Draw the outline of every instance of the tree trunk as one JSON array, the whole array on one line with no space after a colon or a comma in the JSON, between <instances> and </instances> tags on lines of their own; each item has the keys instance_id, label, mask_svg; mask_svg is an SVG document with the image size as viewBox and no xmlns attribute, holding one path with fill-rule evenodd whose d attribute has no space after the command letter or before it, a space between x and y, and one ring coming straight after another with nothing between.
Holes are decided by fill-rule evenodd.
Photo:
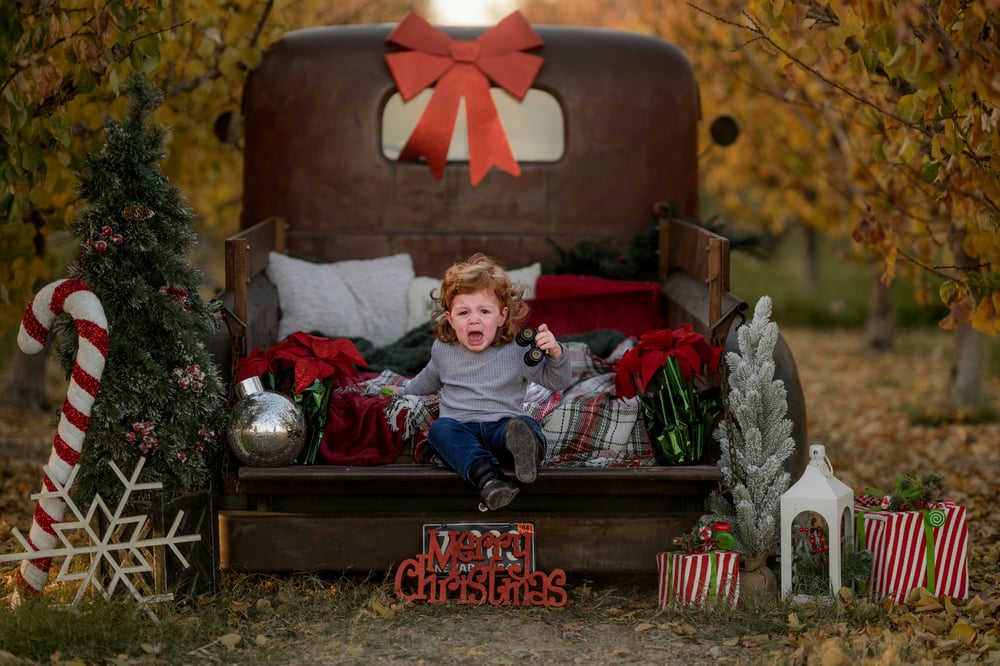
<instances>
[{"instance_id":1,"label":"tree trunk","mask_svg":"<svg viewBox=\"0 0 1000 666\"><path fill-rule=\"evenodd\" d=\"M878 269L872 268L868 300L868 305L864 330L864 342L868 348L880 351L887 351L893 349L895 328L895 312L891 286L886 286L882 281Z\"/></svg>"},{"instance_id":2,"label":"tree trunk","mask_svg":"<svg viewBox=\"0 0 1000 666\"><path fill-rule=\"evenodd\" d=\"M3 403L32 411L48 411L52 405L46 386L47 373L46 368L51 345L47 345L39 353L31 355L23 353L19 348L15 349L11 357L0 387Z\"/></svg>"},{"instance_id":3,"label":"tree trunk","mask_svg":"<svg viewBox=\"0 0 1000 666\"><path fill-rule=\"evenodd\" d=\"M974 409L983 406L986 400L982 388L983 336L967 323L961 323L953 333L954 345L949 390L949 401L952 407L959 409Z\"/></svg>"},{"instance_id":4,"label":"tree trunk","mask_svg":"<svg viewBox=\"0 0 1000 666\"><path fill-rule=\"evenodd\" d=\"M804 285L810 289L814 289L819 285L820 281L819 239L817 231L813 228L807 225L799 223L803 234L803 263L802 268Z\"/></svg>"},{"instance_id":5,"label":"tree trunk","mask_svg":"<svg viewBox=\"0 0 1000 666\"><path fill-rule=\"evenodd\" d=\"M948 396L952 408L973 410L983 405L985 401L982 384L983 338L968 322L959 323L953 334L954 344ZM953 228L949 238L955 262L960 274L976 264L976 260L965 253L963 243L965 234L963 230Z\"/></svg>"},{"instance_id":6,"label":"tree trunk","mask_svg":"<svg viewBox=\"0 0 1000 666\"><path fill-rule=\"evenodd\" d=\"M52 347L51 340L47 339L43 349L35 354L24 354L16 344L5 373L0 384L1 400L6 404L28 410L47 411L52 407L47 388L47 366ZM34 243L37 257L46 257L46 236L40 232L45 222L36 209L31 214L30 218L35 227ZM47 284L43 279L37 278L33 284L36 293Z\"/></svg>"}]
</instances>

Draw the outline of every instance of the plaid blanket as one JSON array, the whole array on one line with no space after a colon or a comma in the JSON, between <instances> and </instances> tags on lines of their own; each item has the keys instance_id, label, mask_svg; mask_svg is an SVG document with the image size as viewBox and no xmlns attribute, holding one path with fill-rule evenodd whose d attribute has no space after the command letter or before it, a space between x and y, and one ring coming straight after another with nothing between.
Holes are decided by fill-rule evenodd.
<instances>
[{"instance_id":1,"label":"plaid blanket","mask_svg":"<svg viewBox=\"0 0 1000 666\"><path fill-rule=\"evenodd\" d=\"M622 400L613 394L614 364L635 342L635 338L628 338L615 348L607 358L594 356L587 345L581 342L565 343L573 371L573 383L565 391L553 392L535 383L529 386L524 405L525 411L542 425L548 444L542 466L598 467L648 466L656 464L643 423L637 398ZM431 452L426 443L427 432L437 413L437 396L395 396L387 403L386 416L391 426L411 445L414 460L432 462ZM405 378L388 369L358 387L363 391L379 392L385 385L399 385Z\"/></svg>"}]
</instances>

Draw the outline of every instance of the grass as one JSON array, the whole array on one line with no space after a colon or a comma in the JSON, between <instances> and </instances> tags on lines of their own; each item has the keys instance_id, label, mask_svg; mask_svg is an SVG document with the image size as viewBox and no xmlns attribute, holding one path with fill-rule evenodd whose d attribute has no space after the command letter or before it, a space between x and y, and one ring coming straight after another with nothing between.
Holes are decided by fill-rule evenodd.
<instances>
[{"instance_id":1,"label":"grass","mask_svg":"<svg viewBox=\"0 0 1000 666\"><path fill-rule=\"evenodd\" d=\"M804 659L792 657L794 644L817 640L816 636L835 638L839 644L857 646L859 636L864 636L875 626L889 632L891 626L889 615L883 605L846 594L835 602L830 598L830 603L795 603L791 597L776 601L773 597L745 590L741 592L739 605L734 608L724 604L706 605L700 608L660 612L657 621L668 620L670 629L682 635L689 634L696 626L696 634L690 634L700 641L738 649L754 648L758 650L756 656L744 655L742 663L766 664L787 663L804 663Z\"/></svg>"},{"instance_id":2,"label":"grass","mask_svg":"<svg viewBox=\"0 0 1000 666\"><path fill-rule=\"evenodd\" d=\"M49 599L25 599L15 611L0 615L0 649L33 661L55 660L71 645L74 657L85 659L105 658L131 650L137 638L147 635L149 621L145 614L136 612L135 604L121 601L88 600L74 609L54 603Z\"/></svg>"},{"instance_id":3,"label":"grass","mask_svg":"<svg viewBox=\"0 0 1000 666\"><path fill-rule=\"evenodd\" d=\"M376 646L405 655L407 646L393 646L393 640L457 618L465 622L485 613L497 617L493 607L471 607L452 604L403 604L395 598L392 581L376 575L329 577L304 574L278 576L225 573L219 593L182 604L167 603L154 605L160 623L153 623L136 603L119 595L109 602L96 595L71 608L62 605L73 590L51 588L43 598L27 599L13 612L0 614L0 664L10 655L36 663L72 661L109 664L223 662L236 665L267 663L291 647L322 640L347 654L367 654ZM850 630L886 623L884 608L859 599L833 604L798 605L743 593L739 606L712 605L690 610L656 611L656 592L647 578L616 577L594 581L577 581L566 586L571 601L565 609L519 609L513 621L576 622L584 626L602 626L609 621L654 622L680 634L697 625L699 636L710 641L756 642L756 647L778 649L769 642L793 630L806 631L834 625ZM373 635L373 625L383 629Z\"/></svg>"},{"instance_id":4,"label":"grass","mask_svg":"<svg viewBox=\"0 0 1000 666\"><path fill-rule=\"evenodd\" d=\"M802 247L797 236L786 236L776 242L771 259L764 260L737 251L731 255L731 290L752 307L762 295L770 295L773 305L773 320L783 328L805 328L834 330L863 328L866 320L872 268L861 260L853 243L825 240L819 252L819 282L813 286L807 285L803 277ZM947 314L945 307L936 301L931 305L920 305L915 296L913 283L905 278L897 278L892 285L892 296L895 309L896 327L907 332L905 345L922 345L928 351L940 352L937 323ZM1000 375L1000 338L985 338L985 371ZM989 420L990 413L969 416ZM950 357L950 346L946 351Z\"/></svg>"},{"instance_id":5,"label":"grass","mask_svg":"<svg viewBox=\"0 0 1000 666\"><path fill-rule=\"evenodd\" d=\"M774 304L774 318L788 326L811 328L859 329L864 326L868 308L868 293L873 271L857 253L857 246L852 243L825 240L819 251L819 282L815 285L808 285L804 278L803 250L797 236L784 236L775 243L772 258L764 260L735 251L731 257L731 289L752 305L762 294L770 295ZM934 326L947 313L942 305L922 306L915 300L912 281L897 277L892 287L897 325L904 329Z\"/></svg>"},{"instance_id":6,"label":"grass","mask_svg":"<svg viewBox=\"0 0 1000 666\"><path fill-rule=\"evenodd\" d=\"M326 578L310 574L275 576L224 572L218 595L207 595L182 603L158 603L151 606L159 621L154 623L135 601L118 593L110 602L95 594L72 606L66 605L76 588L50 586L44 597L26 599L10 613L0 613L0 663L4 663L4 652L35 662L59 661L70 658L90 663L135 663L147 660L174 663L222 659L231 664L258 664L271 648L302 637L317 622L341 621L345 626L355 620L361 608L391 608L392 585L374 576Z\"/></svg>"}]
</instances>

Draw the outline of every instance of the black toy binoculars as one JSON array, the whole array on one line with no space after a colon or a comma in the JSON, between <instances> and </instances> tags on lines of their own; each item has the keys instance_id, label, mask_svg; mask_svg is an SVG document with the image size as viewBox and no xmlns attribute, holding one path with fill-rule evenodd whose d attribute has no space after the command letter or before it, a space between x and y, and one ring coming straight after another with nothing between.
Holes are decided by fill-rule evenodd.
<instances>
[{"instance_id":1,"label":"black toy binoculars","mask_svg":"<svg viewBox=\"0 0 1000 666\"><path fill-rule=\"evenodd\" d=\"M546 352L535 346L535 340L537 336L537 329L530 327L525 327L517 333L515 340L518 345L524 347L531 347L525 352L524 359L525 364L531 367L540 364L545 357Z\"/></svg>"}]
</instances>

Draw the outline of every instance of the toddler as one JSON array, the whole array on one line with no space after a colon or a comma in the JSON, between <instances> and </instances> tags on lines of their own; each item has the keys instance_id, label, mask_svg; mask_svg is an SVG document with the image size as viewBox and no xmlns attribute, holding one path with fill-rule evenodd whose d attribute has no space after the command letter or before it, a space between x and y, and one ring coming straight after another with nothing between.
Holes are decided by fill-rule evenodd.
<instances>
[{"instance_id":1,"label":"toddler","mask_svg":"<svg viewBox=\"0 0 1000 666\"><path fill-rule=\"evenodd\" d=\"M554 391L565 389L572 380L568 355L545 324L539 326L532 344L545 354L534 366L526 362L525 349L514 342L517 331L528 314L528 305L523 300L523 289L513 285L504 270L494 259L477 253L464 262L453 265L446 271L439 294L431 293L437 304L432 316L434 339L430 361L419 373L396 389L401 396L439 394L440 415L429 428L428 444L444 462L478 490L484 507L492 511L509 505L520 489L504 475L502 468L513 469L516 480L528 484L536 479L538 464L545 451L545 439L539 423L524 412L522 405L530 381Z\"/></svg>"}]
</instances>

